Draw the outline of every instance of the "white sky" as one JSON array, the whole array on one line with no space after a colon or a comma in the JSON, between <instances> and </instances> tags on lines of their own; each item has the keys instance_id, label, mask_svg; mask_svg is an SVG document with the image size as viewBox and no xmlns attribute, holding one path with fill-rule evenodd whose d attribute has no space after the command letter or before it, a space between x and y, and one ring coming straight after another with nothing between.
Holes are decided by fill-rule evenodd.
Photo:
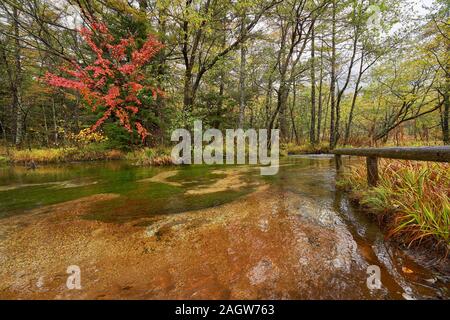
<instances>
[{"instance_id":1,"label":"white sky","mask_svg":"<svg viewBox=\"0 0 450 320\"><path fill-rule=\"evenodd\" d=\"M415 5L416 11L417 9L420 14L423 14L427 11L423 9L423 6L427 7L431 7L433 4L433 0L418 0L416 4Z\"/></svg>"},{"instance_id":2,"label":"white sky","mask_svg":"<svg viewBox=\"0 0 450 320\"><path fill-rule=\"evenodd\" d=\"M426 14L428 10L425 8L433 8L434 4L434 0L402 0L402 3L405 3L405 7L407 8L411 8L412 7L415 12L417 12L418 15L422 16Z\"/></svg>"}]
</instances>

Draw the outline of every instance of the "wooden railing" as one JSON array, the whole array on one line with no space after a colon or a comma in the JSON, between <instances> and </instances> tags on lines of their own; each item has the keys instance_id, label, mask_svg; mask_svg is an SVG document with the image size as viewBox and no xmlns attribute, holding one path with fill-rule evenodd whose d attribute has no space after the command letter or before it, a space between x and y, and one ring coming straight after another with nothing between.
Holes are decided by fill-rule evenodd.
<instances>
[{"instance_id":1,"label":"wooden railing","mask_svg":"<svg viewBox=\"0 0 450 320\"><path fill-rule=\"evenodd\" d=\"M378 158L386 158L406 160L431 161L436 162L450 162L450 146L440 146L436 147L399 147L377 148L336 149L331 152L335 155L336 166L337 170L340 170L342 166L342 162L341 155L359 156L366 157L367 172L368 182L370 186L375 186L379 180L378 171Z\"/></svg>"}]
</instances>

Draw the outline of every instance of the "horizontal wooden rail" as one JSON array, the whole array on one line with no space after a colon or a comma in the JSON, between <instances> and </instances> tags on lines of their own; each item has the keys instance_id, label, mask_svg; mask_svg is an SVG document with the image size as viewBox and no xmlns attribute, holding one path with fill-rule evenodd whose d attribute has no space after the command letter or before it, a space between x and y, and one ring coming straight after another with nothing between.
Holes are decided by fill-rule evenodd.
<instances>
[{"instance_id":1,"label":"horizontal wooden rail","mask_svg":"<svg viewBox=\"0 0 450 320\"><path fill-rule=\"evenodd\" d=\"M335 149L331 153L335 154L336 166L337 170L340 170L342 163L341 155L359 156L366 157L367 170L368 184L374 187L378 181L378 158L386 158L406 160L428 161L439 162L450 162L450 146L438 146L434 147L398 147L376 148Z\"/></svg>"},{"instance_id":2,"label":"horizontal wooden rail","mask_svg":"<svg viewBox=\"0 0 450 320\"><path fill-rule=\"evenodd\" d=\"M337 149L332 151L333 154L340 155L349 155L371 157L387 158L407 160L432 161L437 162L450 162L450 146L440 146L434 147L398 147L376 148L366 148L344 149Z\"/></svg>"}]
</instances>

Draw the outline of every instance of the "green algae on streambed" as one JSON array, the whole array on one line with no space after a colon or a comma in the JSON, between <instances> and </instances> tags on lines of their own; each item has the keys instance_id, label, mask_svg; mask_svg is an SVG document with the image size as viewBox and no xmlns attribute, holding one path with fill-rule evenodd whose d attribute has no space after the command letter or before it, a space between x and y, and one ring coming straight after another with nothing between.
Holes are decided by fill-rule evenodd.
<instances>
[{"instance_id":1,"label":"green algae on streambed","mask_svg":"<svg viewBox=\"0 0 450 320\"><path fill-rule=\"evenodd\" d=\"M245 189L231 185L222 191L191 194L186 191L204 188L220 180L227 179L227 170L231 172L233 168L226 166L209 166L203 165L160 168L132 166L124 162L91 163L78 163L62 166L40 168L33 171L17 167L0 170L0 218L25 213L29 210L39 207L55 204L97 194L113 193L121 196L117 198L94 206L91 213L85 216L89 219L96 219L108 222L122 222L140 217L196 210L226 203L253 191L256 184L257 175L249 170L244 176L240 177L246 184ZM174 171L174 175L165 181L151 181L150 179L164 172ZM111 213L114 208L121 213L116 215Z\"/></svg>"},{"instance_id":2,"label":"green algae on streambed","mask_svg":"<svg viewBox=\"0 0 450 320\"><path fill-rule=\"evenodd\" d=\"M285 271L294 274L300 270L302 277L293 281L307 282L318 275L307 273L309 260L324 263L323 276L331 277L343 291L333 293L336 298L445 298L449 298L449 272L434 268L433 263L412 252L403 250L387 242L377 226L360 211L352 207L346 196L335 189L335 172L333 159L326 156L300 156L282 159L279 173L274 176L260 176L258 167L242 166L213 166L199 165L161 168L132 166L124 162L77 163L62 166L42 167L34 171L18 167L0 169L0 216L5 225L22 223L27 213L38 213L44 219L54 216L61 221L66 221L65 215L71 211L70 201L79 199L84 203L79 222L68 217L67 226L75 227L82 221L83 226L105 225L100 230L134 227L132 232L145 237L157 236L153 245L163 252L171 246L170 237L189 227L195 237L200 227L221 218L231 207L235 219L246 215L252 217L236 223L235 228L254 231L242 240L242 252L252 252L251 248L256 246L261 254L278 256L276 248L283 250L283 242L290 239L292 252L284 258L292 259L293 270L287 262ZM272 260L264 258L249 274L251 283L263 283L265 278L270 280L272 269L276 270ZM366 286L365 268L369 265L377 265L381 268L383 289L379 292L369 291ZM327 290L307 293L316 287L307 287L306 293L292 292L292 288L272 288L281 296L322 298L331 296ZM211 250L221 259L227 260L228 250L216 252L221 238L211 239L205 235L205 249ZM322 238L331 231L336 238L329 239L336 254L325 255L321 246ZM81 232L87 243L100 243L99 233ZM309 256L297 255L295 241L299 241L299 251L307 244ZM218 234L226 234L232 219L217 229ZM263 241L261 237L276 226L277 233ZM35 229L56 230L45 222ZM295 231L290 237L283 231L285 227ZM402 269L405 265L412 274L403 274ZM177 294L168 292L166 297L177 298ZM47 240L39 240L37 244L41 243L48 247ZM64 233L65 224L61 237L75 237ZM117 245L124 246L128 242L118 241ZM329 267L338 273L328 274ZM89 202L95 195L99 196L96 201ZM240 268L248 268L246 261ZM10 232L19 232L13 226ZM222 283L227 288L231 283ZM297 222L304 221L305 227ZM59 209L64 213L59 217ZM265 251L269 247L275 251ZM219 273L213 277L223 277ZM38 216L32 218L40 221Z\"/></svg>"}]
</instances>

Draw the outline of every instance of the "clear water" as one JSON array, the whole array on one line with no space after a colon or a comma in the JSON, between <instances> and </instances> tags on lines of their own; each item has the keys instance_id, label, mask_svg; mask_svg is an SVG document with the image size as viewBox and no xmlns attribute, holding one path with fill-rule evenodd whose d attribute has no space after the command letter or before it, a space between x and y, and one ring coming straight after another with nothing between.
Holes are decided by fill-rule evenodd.
<instances>
[{"instance_id":1,"label":"clear water","mask_svg":"<svg viewBox=\"0 0 450 320\"><path fill-rule=\"evenodd\" d=\"M260 177L258 167L238 166L212 166L200 165L158 168L133 166L124 162L79 163L57 166L40 167L36 171L18 167L0 168L0 219L29 213L33 209L97 194L111 193L121 195L114 199L94 204L82 218L111 223L119 223L137 221L145 226L145 219L164 214L182 214L189 211L219 206L236 200L255 191L258 186L268 185L272 192L280 195L280 203L285 193L293 194L302 202L297 214L317 225L338 229L339 241L336 245L352 252L334 262L341 267L350 261L362 265L378 265L381 269L384 289L377 293L365 293L365 298L449 298L450 278L432 269L430 261L426 261L387 242L377 226L362 212L353 207L346 196L335 189L335 172L333 159L327 156L301 156L282 159L279 175ZM236 171L242 172L244 184L234 185L232 179L229 185L219 187L210 192L200 192L206 188L213 187ZM359 280L362 291L367 292L366 285L359 277L352 278L352 271L338 276L351 283ZM413 271L412 275L404 275L400 269L404 264ZM353 298L344 288L339 298Z\"/></svg>"}]
</instances>

